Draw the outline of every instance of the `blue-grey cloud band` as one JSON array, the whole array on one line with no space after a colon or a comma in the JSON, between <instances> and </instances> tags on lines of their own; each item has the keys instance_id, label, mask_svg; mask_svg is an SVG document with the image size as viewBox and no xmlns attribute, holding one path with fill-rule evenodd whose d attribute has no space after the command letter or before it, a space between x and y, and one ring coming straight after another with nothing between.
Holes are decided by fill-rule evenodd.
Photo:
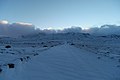
<instances>
[{"instance_id":1,"label":"blue-grey cloud band","mask_svg":"<svg viewBox=\"0 0 120 80\"><path fill-rule=\"evenodd\" d=\"M105 35L116 34L120 34L120 26L114 25L104 25L100 27L94 27L87 29L83 29L80 27L75 27L75 26L70 28L66 28L62 30L47 29L42 30L40 29L35 29L37 28L33 25L29 23L16 22L16 23L9 24L9 22L7 21L0 21L0 35L3 36L17 37L18 36L30 34L39 32L50 33L69 33L67 32L81 33L81 32L83 33L87 33L99 35Z\"/></svg>"}]
</instances>

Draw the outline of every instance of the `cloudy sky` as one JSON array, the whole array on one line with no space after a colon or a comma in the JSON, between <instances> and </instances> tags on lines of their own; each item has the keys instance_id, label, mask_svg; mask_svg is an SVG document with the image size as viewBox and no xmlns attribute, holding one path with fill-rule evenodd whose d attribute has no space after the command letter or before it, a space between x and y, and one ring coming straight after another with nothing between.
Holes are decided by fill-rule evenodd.
<instances>
[{"instance_id":1,"label":"cloudy sky","mask_svg":"<svg viewBox=\"0 0 120 80\"><path fill-rule=\"evenodd\" d=\"M31 23L42 29L47 28L55 28L53 29L64 28L74 26L79 26L85 28L87 27L98 26L105 24L120 24L120 0L0 0L0 20L7 20L11 23L20 22L24 22Z\"/></svg>"}]
</instances>

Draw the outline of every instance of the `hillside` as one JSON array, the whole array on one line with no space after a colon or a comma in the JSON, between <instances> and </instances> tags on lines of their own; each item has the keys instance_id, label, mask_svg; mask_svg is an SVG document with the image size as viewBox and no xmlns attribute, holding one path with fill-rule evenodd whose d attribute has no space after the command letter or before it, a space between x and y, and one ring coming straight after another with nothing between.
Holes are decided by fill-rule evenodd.
<instances>
[{"instance_id":1,"label":"hillside","mask_svg":"<svg viewBox=\"0 0 120 80\"><path fill-rule=\"evenodd\" d=\"M120 52L119 48L120 48L119 44L120 40L119 36L116 37L116 35L111 37L110 35L106 36L95 36L85 33L87 34L79 33L66 33L64 34L48 34L28 35L21 38L7 38L1 37L0 42L0 80L119 80L120 78L119 76L120 72L120 56L119 52Z\"/></svg>"}]
</instances>

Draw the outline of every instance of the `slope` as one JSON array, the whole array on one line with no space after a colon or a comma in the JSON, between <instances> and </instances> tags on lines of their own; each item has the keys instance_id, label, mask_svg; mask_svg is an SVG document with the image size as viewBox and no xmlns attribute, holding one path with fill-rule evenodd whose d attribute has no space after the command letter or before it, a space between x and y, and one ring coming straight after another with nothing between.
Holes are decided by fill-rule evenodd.
<instances>
[{"instance_id":1,"label":"slope","mask_svg":"<svg viewBox=\"0 0 120 80\"><path fill-rule=\"evenodd\" d=\"M120 69L115 66L117 64L111 60L107 59L108 58L99 59L98 60L97 55L91 53L83 50L82 49L78 49L74 47L67 44L65 44L63 45L54 47L46 51L39 53L41 54L35 57L31 60L25 64L18 67L21 67L20 71L16 73L16 79L14 78L16 80L118 80L120 79L119 75L120 73Z\"/></svg>"}]
</instances>

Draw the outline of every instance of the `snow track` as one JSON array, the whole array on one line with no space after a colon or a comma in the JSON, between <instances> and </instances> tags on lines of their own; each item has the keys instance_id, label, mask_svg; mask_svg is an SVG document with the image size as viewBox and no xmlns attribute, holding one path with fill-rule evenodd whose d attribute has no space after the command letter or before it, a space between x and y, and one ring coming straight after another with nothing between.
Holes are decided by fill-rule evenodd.
<instances>
[{"instance_id":1,"label":"snow track","mask_svg":"<svg viewBox=\"0 0 120 80\"><path fill-rule=\"evenodd\" d=\"M98 60L97 55L91 53L83 50L82 49L78 49L72 46L65 44L63 45L54 47L50 49L40 53L41 54L35 57L30 61L22 66L22 70L20 74L19 72L19 76L21 74L20 80L120 80L120 76L119 78L120 73L120 69L116 67L116 63L113 61L106 58L99 59Z\"/></svg>"}]
</instances>

